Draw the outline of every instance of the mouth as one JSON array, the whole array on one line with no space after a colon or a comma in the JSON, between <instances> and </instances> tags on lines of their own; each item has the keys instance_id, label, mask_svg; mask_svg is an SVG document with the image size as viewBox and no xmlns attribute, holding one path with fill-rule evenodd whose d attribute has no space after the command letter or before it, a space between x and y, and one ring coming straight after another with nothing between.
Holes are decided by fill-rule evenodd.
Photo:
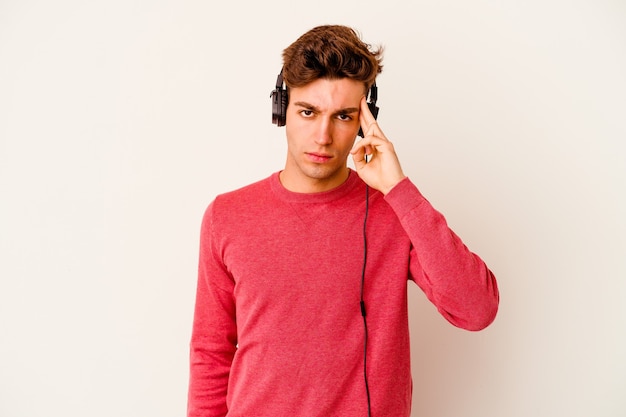
<instances>
[{"instance_id":1,"label":"mouth","mask_svg":"<svg viewBox=\"0 0 626 417\"><path fill-rule=\"evenodd\" d=\"M306 155L309 160L316 163L323 163L328 162L331 158L332 160L332 155L331 155L324 153L311 152L307 152Z\"/></svg>"}]
</instances>

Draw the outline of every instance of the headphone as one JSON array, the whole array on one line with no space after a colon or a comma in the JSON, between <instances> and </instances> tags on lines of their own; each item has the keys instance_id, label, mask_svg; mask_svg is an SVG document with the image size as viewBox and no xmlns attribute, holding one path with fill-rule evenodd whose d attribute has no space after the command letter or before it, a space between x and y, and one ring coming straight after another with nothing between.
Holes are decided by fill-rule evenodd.
<instances>
[{"instance_id":1,"label":"headphone","mask_svg":"<svg viewBox=\"0 0 626 417\"><path fill-rule=\"evenodd\" d=\"M286 113L288 102L288 94L287 90L284 86L282 68L277 77L276 88L271 92L272 106L272 123L277 125L279 127L284 126L286 122ZM367 104L370 111L376 120L380 108L376 106L377 98L377 87L375 81L368 92L369 100ZM362 137L364 136L362 129L360 127L358 135Z\"/></svg>"}]
</instances>

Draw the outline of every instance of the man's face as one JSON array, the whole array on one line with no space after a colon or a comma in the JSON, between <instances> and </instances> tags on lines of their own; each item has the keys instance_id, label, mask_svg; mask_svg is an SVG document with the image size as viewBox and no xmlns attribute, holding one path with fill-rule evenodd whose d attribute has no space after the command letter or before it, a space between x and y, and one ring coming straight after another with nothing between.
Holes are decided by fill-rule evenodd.
<instances>
[{"instance_id":1,"label":"man's face","mask_svg":"<svg viewBox=\"0 0 626 417\"><path fill-rule=\"evenodd\" d=\"M329 190L342 184L348 178L347 158L355 140L359 127L359 112L361 99L364 95L364 83L346 78L341 79L318 79L305 86L290 89L288 106L286 116L286 131L288 150L286 165L281 175L281 181L286 188L292 191L309 193Z\"/></svg>"}]
</instances>

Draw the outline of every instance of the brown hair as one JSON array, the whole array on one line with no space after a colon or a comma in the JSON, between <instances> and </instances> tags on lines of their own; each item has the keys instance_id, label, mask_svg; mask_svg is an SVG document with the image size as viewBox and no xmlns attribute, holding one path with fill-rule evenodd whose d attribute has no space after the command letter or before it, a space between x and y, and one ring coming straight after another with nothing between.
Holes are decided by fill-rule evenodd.
<instances>
[{"instance_id":1,"label":"brown hair","mask_svg":"<svg viewBox=\"0 0 626 417\"><path fill-rule=\"evenodd\" d=\"M340 25L322 25L309 30L283 51L283 77L287 87L301 87L320 78L328 78L333 79L348 78L363 82L366 91L372 86L378 74L382 72L382 56L383 48L373 49L361 40L358 33L354 29Z\"/></svg>"}]
</instances>

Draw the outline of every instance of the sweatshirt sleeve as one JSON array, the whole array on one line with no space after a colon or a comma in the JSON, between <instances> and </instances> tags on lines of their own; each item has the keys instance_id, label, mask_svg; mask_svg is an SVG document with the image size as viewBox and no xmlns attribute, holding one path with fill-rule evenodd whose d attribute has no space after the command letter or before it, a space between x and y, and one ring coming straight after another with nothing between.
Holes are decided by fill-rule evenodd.
<instances>
[{"instance_id":1,"label":"sweatshirt sleeve","mask_svg":"<svg viewBox=\"0 0 626 417\"><path fill-rule=\"evenodd\" d=\"M218 241L213 228L213 203L206 211L202 221L196 298L190 346L190 375L188 395L188 417L221 417L226 415L227 411L226 399L229 374L237 343L237 335L235 315L235 305L233 293L234 283L221 260Z\"/></svg>"},{"instance_id":2,"label":"sweatshirt sleeve","mask_svg":"<svg viewBox=\"0 0 626 417\"><path fill-rule=\"evenodd\" d=\"M410 180L406 177L384 197L395 212L412 243L410 266L412 277L441 314L452 324L463 329L475 331L485 329L495 318L499 303L499 293L495 276L477 255L468 250L459 237L449 228L443 215L434 209Z\"/></svg>"}]
</instances>

